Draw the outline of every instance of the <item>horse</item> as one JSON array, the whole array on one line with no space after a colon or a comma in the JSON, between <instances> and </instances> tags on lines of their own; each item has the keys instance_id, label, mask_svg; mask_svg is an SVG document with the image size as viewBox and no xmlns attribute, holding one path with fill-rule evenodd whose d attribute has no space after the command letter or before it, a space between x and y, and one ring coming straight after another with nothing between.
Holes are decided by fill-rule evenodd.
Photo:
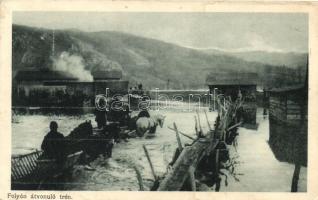
<instances>
[{"instance_id":1,"label":"horse","mask_svg":"<svg viewBox=\"0 0 318 200\"><path fill-rule=\"evenodd\" d=\"M161 129L163 126L164 120L166 116L160 115L162 114L159 114L148 117L140 117L136 122L136 132L139 137L142 137L147 131L151 134L154 134L156 131L157 126L160 125Z\"/></svg>"},{"instance_id":2,"label":"horse","mask_svg":"<svg viewBox=\"0 0 318 200\"><path fill-rule=\"evenodd\" d=\"M128 120L128 129L132 131L132 130L136 130L137 128L136 123L138 119L143 117L150 118L150 115L148 111L147 110L143 110L139 112L138 115L137 115L132 116L131 114Z\"/></svg>"},{"instance_id":3,"label":"horse","mask_svg":"<svg viewBox=\"0 0 318 200\"><path fill-rule=\"evenodd\" d=\"M93 133L93 128L90 120L86 120L86 121L82 123L72 130L68 136L66 136L67 138L74 139L83 139L88 137L92 135Z\"/></svg>"},{"instance_id":4,"label":"horse","mask_svg":"<svg viewBox=\"0 0 318 200\"><path fill-rule=\"evenodd\" d=\"M87 141L89 141L89 139L93 134L93 130L92 125L90 121L86 121L80 124L71 131L69 135L65 137L65 144L68 154L76 152L80 150L81 150L85 152L87 151L86 145L87 147Z\"/></svg>"},{"instance_id":5,"label":"horse","mask_svg":"<svg viewBox=\"0 0 318 200\"><path fill-rule=\"evenodd\" d=\"M79 125L75 128L73 129L69 135L65 137L65 143L67 150L68 153L73 153L78 151L81 150L83 151L85 155L89 156L91 160L95 159L98 155L102 154L106 155L110 157L111 155L112 146L111 139L113 139L114 135L112 134L93 134L93 128L90 120L87 120ZM112 133L116 130L114 130L111 125L110 128L112 128L111 133Z\"/></svg>"}]
</instances>

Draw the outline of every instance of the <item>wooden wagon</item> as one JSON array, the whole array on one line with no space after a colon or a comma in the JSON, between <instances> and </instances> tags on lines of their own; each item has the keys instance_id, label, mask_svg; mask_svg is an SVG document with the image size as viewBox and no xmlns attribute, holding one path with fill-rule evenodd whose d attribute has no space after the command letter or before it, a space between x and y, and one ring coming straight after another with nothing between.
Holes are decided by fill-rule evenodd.
<instances>
[{"instance_id":1,"label":"wooden wagon","mask_svg":"<svg viewBox=\"0 0 318 200\"><path fill-rule=\"evenodd\" d=\"M36 150L35 151L27 154L21 155L16 155L12 156L11 161L11 189L22 189L26 190L31 189L39 189L43 183L49 178L55 178L61 175L66 172L70 171L73 167L78 161L83 151L79 151L68 155L66 159L62 164L58 164L55 159L41 159L42 151Z\"/></svg>"}]
</instances>

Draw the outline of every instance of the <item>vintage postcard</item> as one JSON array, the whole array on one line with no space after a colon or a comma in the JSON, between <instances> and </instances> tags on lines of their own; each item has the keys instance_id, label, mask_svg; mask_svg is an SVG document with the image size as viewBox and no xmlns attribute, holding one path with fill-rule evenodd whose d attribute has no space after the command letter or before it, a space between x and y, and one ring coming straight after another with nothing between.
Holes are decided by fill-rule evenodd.
<instances>
[{"instance_id":1,"label":"vintage postcard","mask_svg":"<svg viewBox=\"0 0 318 200\"><path fill-rule=\"evenodd\" d=\"M21 199L116 199L159 198L206 199L214 198L271 199L318 199L317 133L315 107L317 92L316 66L318 62L318 11L315 3L261 2L186 2L64 1L4 1L0 3L1 55L1 119L1 161L0 200Z\"/></svg>"}]
</instances>

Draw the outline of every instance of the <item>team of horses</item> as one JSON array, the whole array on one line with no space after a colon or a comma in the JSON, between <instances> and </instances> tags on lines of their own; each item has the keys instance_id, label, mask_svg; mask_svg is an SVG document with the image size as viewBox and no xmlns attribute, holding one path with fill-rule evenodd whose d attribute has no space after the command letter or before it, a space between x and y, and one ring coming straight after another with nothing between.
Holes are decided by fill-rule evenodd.
<instances>
[{"instance_id":1,"label":"team of horses","mask_svg":"<svg viewBox=\"0 0 318 200\"><path fill-rule=\"evenodd\" d=\"M88 120L76 126L67 137L66 135L65 141L67 148L67 152L70 153L82 150L88 155L92 158L96 158L99 154L106 152L106 156L111 157L113 143L112 141L119 137L120 128L117 123L113 123L108 125L98 134L94 134L93 127L91 122L92 121ZM136 131L136 136L143 137L147 132L147 135L153 137L155 134L158 126L163 127L165 116L158 114L151 115L147 112L141 111L138 115L130 118L129 122L130 124L129 129Z\"/></svg>"}]
</instances>

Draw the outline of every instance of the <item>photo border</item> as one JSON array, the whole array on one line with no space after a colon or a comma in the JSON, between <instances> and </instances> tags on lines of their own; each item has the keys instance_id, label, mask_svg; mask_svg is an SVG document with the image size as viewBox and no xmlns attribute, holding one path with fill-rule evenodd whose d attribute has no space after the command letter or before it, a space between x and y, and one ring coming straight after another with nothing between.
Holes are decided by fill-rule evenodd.
<instances>
[{"instance_id":1,"label":"photo border","mask_svg":"<svg viewBox=\"0 0 318 200\"><path fill-rule=\"evenodd\" d=\"M314 102L317 102L318 88L318 79L314 77L317 73L318 59L318 48L318 8L316 3L310 2L262 2L258 1L250 2L230 2L188 1L184 2L174 1L94 1L50 0L46 1L36 0L21 1L11 0L0 1L0 78L1 82L0 87L0 145L1 149L0 154L0 200L4 200L8 199L8 193L23 193L29 196L33 193L40 194L68 194L74 199L110 199L114 200L121 199L149 199L153 200L172 199L229 199L275 199L280 200L284 198L293 200L300 199L307 199L318 200L318 132L317 128L318 120ZM15 11L56 11L117 12L245 12L286 13L301 12L309 14L309 85L308 118L308 150L307 193L271 192L168 192L136 192L118 191L114 192L110 191L11 191L10 187L11 171L11 155L11 70L12 46L11 42L12 38L12 13Z\"/></svg>"}]
</instances>

